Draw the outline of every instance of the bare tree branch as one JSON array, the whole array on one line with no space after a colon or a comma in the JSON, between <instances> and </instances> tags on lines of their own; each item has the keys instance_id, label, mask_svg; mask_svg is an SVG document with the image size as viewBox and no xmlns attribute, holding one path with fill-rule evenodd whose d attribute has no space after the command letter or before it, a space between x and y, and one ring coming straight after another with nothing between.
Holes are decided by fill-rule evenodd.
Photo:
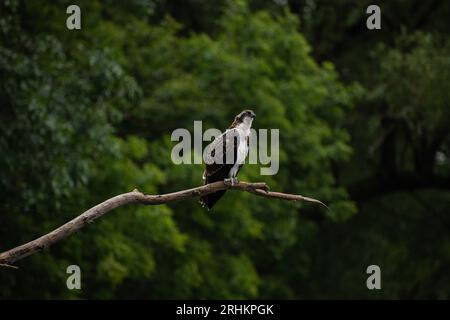
<instances>
[{"instance_id":1,"label":"bare tree branch","mask_svg":"<svg viewBox=\"0 0 450 320\"><path fill-rule=\"evenodd\" d=\"M123 205L134 203L148 205L157 205L175 201L184 200L189 198L198 197L216 192L221 190L232 189L249 192L261 196L269 198L275 198L284 200L314 202L326 207L327 206L318 200L298 195L275 192L270 192L266 183L259 183L239 182L233 185L221 181L194 188L166 194L158 195L146 195L136 189L131 192L118 195L103 202L89 209L80 215L63 225L49 233L27 243L9 250L0 254L0 266L7 267L18 268L11 264L32 254L50 246L55 243L63 239L112 210Z\"/></svg>"}]
</instances>

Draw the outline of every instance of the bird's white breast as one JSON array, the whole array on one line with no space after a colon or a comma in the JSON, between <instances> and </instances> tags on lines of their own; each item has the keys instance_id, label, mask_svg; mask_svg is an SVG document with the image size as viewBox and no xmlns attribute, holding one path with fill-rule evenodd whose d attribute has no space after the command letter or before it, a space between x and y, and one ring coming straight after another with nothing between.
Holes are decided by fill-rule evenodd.
<instances>
[{"instance_id":1,"label":"bird's white breast","mask_svg":"<svg viewBox=\"0 0 450 320\"><path fill-rule=\"evenodd\" d=\"M237 155L235 164L234 164L229 173L229 177L232 178L232 177L236 177L240 165L244 164L246 158L248 153L248 147L247 140L250 134L250 127L238 126L236 128L239 134L239 144L237 150Z\"/></svg>"},{"instance_id":2,"label":"bird's white breast","mask_svg":"<svg viewBox=\"0 0 450 320\"><path fill-rule=\"evenodd\" d=\"M251 120L242 123L235 127L239 134L239 144L237 152L237 161L236 161L239 165L244 163L248 153L248 147L247 140L249 137L251 132L250 130L252 121Z\"/></svg>"},{"instance_id":3,"label":"bird's white breast","mask_svg":"<svg viewBox=\"0 0 450 320\"><path fill-rule=\"evenodd\" d=\"M250 135L246 133L246 132L242 130L238 130L239 132L239 143L237 151L237 161L235 161L239 164L243 164L244 163L248 153L247 137Z\"/></svg>"}]
</instances>

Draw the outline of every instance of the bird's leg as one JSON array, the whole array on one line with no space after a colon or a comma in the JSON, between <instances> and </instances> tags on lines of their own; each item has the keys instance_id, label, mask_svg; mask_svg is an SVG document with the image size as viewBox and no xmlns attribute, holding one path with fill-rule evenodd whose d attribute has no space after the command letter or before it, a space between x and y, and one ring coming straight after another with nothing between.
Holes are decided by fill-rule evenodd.
<instances>
[{"instance_id":1,"label":"bird's leg","mask_svg":"<svg viewBox=\"0 0 450 320\"><path fill-rule=\"evenodd\" d=\"M227 185L233 186L238 183L238 179L235 177L230 177L232 178L228 178L224 179L224 183Z\"/></svg>"}]
</instances>

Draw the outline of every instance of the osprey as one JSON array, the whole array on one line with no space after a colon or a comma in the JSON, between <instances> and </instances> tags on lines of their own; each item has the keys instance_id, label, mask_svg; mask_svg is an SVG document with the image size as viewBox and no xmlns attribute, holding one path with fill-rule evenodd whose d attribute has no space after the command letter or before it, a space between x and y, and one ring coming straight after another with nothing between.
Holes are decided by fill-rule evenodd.
<instances>
[{"instance_id":1,"label":"osprey","mask_svg":"<svg viewBox=\"0 0 450 320\"><path fill-rule=\"evenodd\" d=\"M204 184L207 184L219 181L223 181L232 185L237 181L237 174L244 163L248 153L250 130L253 121L256 116L252 110L244 110L235 117L233 122L229 128L206 147L205 157L206 167L203 176ZM226 190L222 190L200 197L200 203L210 209L224 194Z\"/></svg>"}]
</instances>

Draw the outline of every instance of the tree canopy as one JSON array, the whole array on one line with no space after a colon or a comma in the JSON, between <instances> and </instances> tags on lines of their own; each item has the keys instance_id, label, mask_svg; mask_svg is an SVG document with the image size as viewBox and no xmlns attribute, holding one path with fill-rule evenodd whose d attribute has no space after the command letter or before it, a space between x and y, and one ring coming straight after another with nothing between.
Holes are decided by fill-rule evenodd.
<instances>
[{"instance_id":1,"label":"tree canopy","mask_svg":"<svg viewBox=\"0 0 450 320\"><path fill-rule=\"evenodd\" d=\"M265 181L274 189L319 198L330 206L329 212L307 204L269 200L244 193L228 192L210 213L193 200L158 206L129 206L118 209L57 245L18 263L19 270L0 269L0 298L198 298L233 299L260 298L449 298L449 276L445 271L450 263L449 208L449 145L450 111L447 83L450 78L450 50L446 12L450 12L450 5L440 0L433 3L381 2L383 30L375 31L364 30L367 2L341 1L289 1L284 6L271 1L176 1L154 0L106 1L78 1L82 14L82 29L70 31L65 26L67 0L50 2L11 0L0 3L0 194L0 252L44 234L105 199L136 188L151 194L170 192L201 185L203 165L176 165L170 161L172 132L175 128L193 129L193 120L202 120L204 128L227 128L237 112L250 107L257 113L255 128L280 128L280 171L274 176L259 176L259 165L246 164L240 173L240 180ZM380 265L383 275L383 290L369 291L366 286L366 267L372 264ZM83 290L66 289L66 268L73 263L81 266Z\"/></svg>"}]
</instances>

